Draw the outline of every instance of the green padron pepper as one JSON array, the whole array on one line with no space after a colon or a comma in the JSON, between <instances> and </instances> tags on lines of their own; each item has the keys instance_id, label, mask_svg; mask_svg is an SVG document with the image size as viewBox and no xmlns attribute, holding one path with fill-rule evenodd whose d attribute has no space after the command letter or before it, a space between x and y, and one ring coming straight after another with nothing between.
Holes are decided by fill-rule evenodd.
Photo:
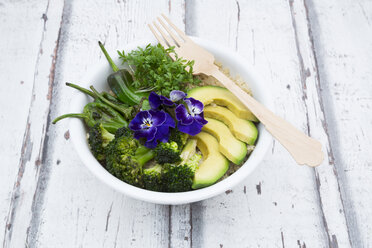
<instances>
[{"instance_id":1,"label":"green padron pepper","mask_svg":"<svg viewBox=\"0 0 372 248\"><path fill-rule=\"evenodd\" d=\"M149 94L148 92L141 92L137 93L131 86L133 82L133 78L129 71L124 69L119 69L113 61L109 55L101 42L98 43L107 60L114 72L108 76L107 80L108 84L111 89L115 94L119 100L130 105L138 105L143 97L147 98Z\"/></svg>"},{"instance_id":2,"label":"green padron pepper","mask_svg":"<svg viewBox=\"0 0 372 248\"><path fill-rule=\"evenodd\" d=\"M82 118L85 122L88 127L93 127L96 123L101 123L105 129L111 133L115 134L116 130L122 127L127 127L128 123L122 116L122 115L115 110L109 106L103 103L99 102L92 102L87 104L86 104L83 110L83 113L73 113L62 115L53 120L53 125L57 122L62 119L72 117L78 118Z\"/></svg>"}]
</instances>

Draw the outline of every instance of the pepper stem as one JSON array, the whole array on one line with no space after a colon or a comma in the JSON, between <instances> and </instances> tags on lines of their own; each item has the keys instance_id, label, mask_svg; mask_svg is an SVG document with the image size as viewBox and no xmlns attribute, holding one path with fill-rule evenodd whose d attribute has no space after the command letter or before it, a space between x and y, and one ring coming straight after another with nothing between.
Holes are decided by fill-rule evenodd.
<instances>
[{"instance_id":1,"label":"pepper stem","mask_svg":"<svg viewBox=\"0 0 372 248\"><path fill-rule=\"evenodd\" d=\"M93 94L103 102L119 112L123 114L126 114L124 113L123 113L122 109L115 104L114 104L105 98L92 86L90 86L90 87L93 92Z\"/></svg>"},{"instance_id":2,"label":"pepper stem","mask_svg":"<svg viewBox=\"0 0 372 248\"><path fill-rule=\"evenodd\" d=\"M92 92L89 90L74 84L66 82L66 85L70 87L74 88L92 97L92 98L96 98L96 97L93 92Z\"/></svg>"},{"instance_id":3,"label":"pepper stem","mask_svg":"<svg viewBox=\"0 0 372 248\"><path fill-rule=\"evenodd\" d=\"M53 120L52 123L55 124L62 119L71 117L80 118L86 118L86 115L82 113L79 114L75 113L71 113L69 114L65 114L58 117Z\"/></svg>"},{"instance_id":4,"label":"pepper stem","mask_svg":"<svg viewBox=\"0 0 372 248\"><path fill-rule=\"evenodd\" d=\"M119 69L113 61L111 57L109 55L102 43L99 41L98 43L107 60L110 65L112 68L114 72L120 71L119 70Z\"/></svg>"}]
</instances>

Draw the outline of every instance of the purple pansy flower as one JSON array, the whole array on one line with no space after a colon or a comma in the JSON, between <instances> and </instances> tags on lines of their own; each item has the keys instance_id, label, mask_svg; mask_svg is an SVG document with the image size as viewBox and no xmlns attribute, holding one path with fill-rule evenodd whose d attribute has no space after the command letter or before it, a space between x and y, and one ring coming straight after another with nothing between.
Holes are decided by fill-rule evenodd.
<instances>
[{"instance_id":1,"label":"purple pansy flower","mask_svg":"<svg viewBox=\"0 0 372 248\"><path fill-rule=\"evenodd\" d=\"M175 128L175 122L168 113L162 111L150 110L148 111L142 111L137 114L133 120L129 123L129 127L134 133L134 138L138 139L142 138L146 138L145 146L149 148L155 148L158 140L161 142L167 142L169 137L169 127Z\"/></svg>"},{"instance_id":2,"label":"purple pansy flower","mask_svg":"<svg viewBox=\"0 0 372 248\"><path fill-rule=\"evenodd\" d=\"M170 93L170 100L174 102L176 102L183 99L188 95L182 91L176 90L172 90Z\"/></svg>"},{"instance_id":3,"label":"purple pansy flower","mask_svg":"<svg viewBox=\"0 0 372 248\"><path fill-rule=\"evenodd\" d=\"M151 92L148 99L149 99L149 103L152 109L157 109L162 105L164 105L170 107L174 105L174 103L169 99L168 98L161 95L156 94L155 92Z\"/></svg>"},{"instance_id":4,"label":"purple pansy flower","mask_svg":"<svg viewBox=\"0 0 372 248\"><path fill-rule=\"evenodd\" d=\"M203 110L204 106L203 103L193 98L185 98L184 101L188 107L182 104L178 105L175 110L176 116L177 121L178 119L178 126L179 131L186 133L193 136L201 132L202 126L208 123L204 118Z\"/></svg>"}]
</instances>

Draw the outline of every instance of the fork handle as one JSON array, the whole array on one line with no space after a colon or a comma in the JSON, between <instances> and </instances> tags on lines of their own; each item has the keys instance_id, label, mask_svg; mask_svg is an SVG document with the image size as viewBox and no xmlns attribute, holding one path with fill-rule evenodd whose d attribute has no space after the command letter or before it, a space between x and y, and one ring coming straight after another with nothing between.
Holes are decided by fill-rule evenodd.
<instances>
[{"instance_id":1,"label":"fork handle","mask_svg":"<svg viewBox=\"0 0 372 248\"><path fill-rule=\"evenodd\" d=\"M324 155L322 151L322 146L320 142L308 136L283 119L275 114L244 91L216 67L216 68L209 73L207 73L219 81L239 99L260 121L266 128L289 152L298 164L302 165L304 164L313 167L320 165L324 158Z\"/></svg>"}]
</instances>

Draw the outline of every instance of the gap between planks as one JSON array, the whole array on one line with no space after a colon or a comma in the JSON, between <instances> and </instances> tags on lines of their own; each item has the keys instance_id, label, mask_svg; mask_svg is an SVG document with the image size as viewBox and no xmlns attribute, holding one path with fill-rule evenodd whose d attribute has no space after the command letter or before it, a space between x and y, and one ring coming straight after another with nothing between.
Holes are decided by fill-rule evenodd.
<instances>
[{"instance_id":1,"label":"gap between planks","mask_svg":"<svg viewBox=\"0 0 372 248\"><path fill-rule=\"evenodd\" d=\"M30 137L30 126L31 128L30 118L32 107L36 98L32 97L30 102L28 116L22 143L20 160L19 160L17 177L15 181L11 195L11 199L8 214L5 223L5 229L4 234L3 247L5 247L10 243L12 238L13 224L14 219L16 215L20 196L20 187L23 176L25 169L25 165L27 161L30 161L33 147L33 143ZM44 13L42 17L43 21L43 27L40 40L37 57L35 65L34 73L33 88L31 94L34 96L36 75L40 60L40 58L43 52L42 47L45 37L46 29L46 25L47 19ZM47 13L49 8L49 0L46 7L45 13Z\"/></svg>"},{"instance_id":2,"label":"gap between planks","mask_svg":"<svg viewBox=\"0 0 372 248\"><path fill-rule=\"evenodd\" d=\"M60 50L61 31L64 25L64 21L69 18L66 18L67 14L66 6L66 1L64 0L62 8L62 13L56 44L54 49L53 58L50 70L49 81L49 86L48 97L49 101L45 132L44 134L45 136L43 144L43 148L41 152L41 164L43 165L40 170L37 180L36 188L34 194L31 207L31 217L29 225L27 229L26 244L31 247L37 247L37 237L39 229L41 222L41 212L43 205L51 170L52 163L47 163L46 156L50 147L48 146L49 138L48 134L51 121L51 106L53 102L53 90L55 83L55 71L59 56ZM45 16L49 15L47 10ZM48 3L49 6L49 0ZM66 139L66 133L65 136Z\"/></svg>"},{"instance_id":3,"label":"gap between planks","mask_svg":"<svg viewBox=\"0 0 372 248\"><path fill-rule=\"evenodd\" d=\"M44 107L47 113L46 123L42 123L41 128L41 139L37 158L35 161L36 170L35 175L37 178L36 188L32 199L31 212L31 217L26 236L25 245L35 247L35 240L33 236L37 234L37 227L40 223L39 215L42 207L42 200L46 187L46 183L45 179L49 177L49 168L45 168L45 158L48 148L46 145L48 142L48 132L50 120L50 107L52 99L52 94L54 82L55 66L57 58L57 54L62 23L62 20L59 26L56 44L53 50L52 59L49 71L47 97L47 106ZM30 129L32 124L30 119L33 111L36 111L34 105L35 97L32 97L29 109L28 115L21 152L18 174L12 193L9 211L6 221L6 227L4 237L3 246L7 247L12 241L13 222L17 214L20 197L21 186L26 163L30 161L33 145L33 143L30 137ZM43 25L39 47L39 51L37 57L35 65L32 95L35 96L35 85L42 55L44 43L46 42L47 25L50 3L50 1L48 0L46 8L42 16L43 21ZM36 233L34 230L36 227Z\"/></svg>"},{"instance_id":4,"label":"gap between planks","mask_svg":"<svg viewBox=\"0 0 372 248\"><path fill-rule=\"evenodd\" d=\"M306 113L308 133L311 136L311 128L309 118L309 110L307 101L308 97L307 92L307 78L310 77L310 73L309 68L305 69L304 59L301 50L301 46L310 46L310 62L314 65L315 77L315 84L319 109L320 107L321 121L322 127L326 136L326 144L329 145L325 147L327 150L329 165L322 165L325 166L333 166L332 171L328 170L328 177L334 177L336 185L332 185L336 188L337 196L339 200L342 210L340 209L341 218L340 222L344 223L347 237L348 245L351 245L349 228L345 214L344 203L340 189L339 178L335 166L334 157L330 141L330 136L327 127L327 117L324 109L323 96L320 89L321 85L318 66L316 50L315 50L313 33L309 13L309 8L305 0L302 1L300 8L303 8L305 15L305 22L307 29L307 36L310 44L301 44L299 40L297 25L296 12L294 8L294 0L289 0L289 4L296 46L298 58L300 65L300 73L303 92L303 101L306 108ZM328 241L329 247L338 247L337 236L331 231L337 231L329 228L328 220L329 218L325 212L325 208L330 207L324 205L324 200L322 194L320 173L327 172L321 168L314 168L314 175L316 186L316 190L319 201L319 204L322 216L324 228ZM341 231L337 234L343 233Z\"/></svg>"},{"instance_id":5,"label":"gap between planks","mask_svg":"<svg viewBox=\"0 0 372 248\"><path fill-rule=\"evenodd\" d=\"M177 206L168 205L169 217L169 222L168 234L169 232L168 241L168 248L176 247L173 245L187 245L191 248L193 247L192 238L193 227L192 224L192 207L194 203L189 204ZM184 30L187 35L189 35L193 22L189 19L191 14L194 10L192 6L190 6L190 2L183 0L182 9L183 7L183 18ZM184 233L184 238L179 237L177 238L177 232L174 232L175 227L177 227L179 231L179 225L174 225L173 221L176 221L188 225L186 233ZM184 222L180 220L181 218L177 219L171 217L173 216L178 217L184 215L181 217L186 219ZM174 237L177 241L177 244L174 244L172 241ZM171 10L171 3L169 0L169 13ZM184 210L188 207L188 213ZM174 215L178 213L179 215Z\"/></svg>"},{"instance_id":6,"label":"gap between planks","mask_svg":"<svg viewBox=\"0 0 372 248\"><path fill-rule=\"evenodd\" d=\"M46 179L43 177L43 169L42 167L38 180L38 184L37 189L35 192L33 207L34 209L34 203L36 204L37 200L35 201L38 195L37 193L39 192L42 182L42 181ZM190 247L192 247L192 204L190 204L190 217L189 215L190 221L190 228L191 226L190 233ZM171 210L172 206L169 206L169 222L171 225L171 215L172 211ZM24 141L29 139L25 138L29 135L28 134L27 128L26 128ZM42 160L43 160L46 150L44 151L41 154ZM40 205L35 205L38 208L35 210L39 211L41 209L37 209L42 206ZM48 123L47 124L45 134L47 134L48 130ZM54 78L52 78L51 88L52 90ZM48 142L47 137L46 138L43 143L45 143L44 144ZM52 67L54 71L55 60L52 66ZM58 43L57 41L56 49L58 49ZM310 128L308 125L308 129L310 133ZM186 17L185 19L185 23L187 23ZM48 121L49 123L49 118L50 118L48 114ZM38 225L40 223L33 223ZM313 51L314 53L314 57L315 55L315 51ZM37 221L40 222L39 218ZM304 90L304 95L305 93L305 88ZM170 230L172 230L170 225ZM31 229L31 234L33 233ZM184 9L187 11L187 8ZM32 230L32 224L30 227L31 227ZM171 232L168 234L171 235ZM31 219L34 219L34 215L33 218ZM52 101L52 99L49 100ZM49 173L49 171L46 172ZM305 105L306 107L306 102ZM23 152L23 147L22 150ZM329 233L328 236L329 238Z\"/></svg>"}]
</instances>

